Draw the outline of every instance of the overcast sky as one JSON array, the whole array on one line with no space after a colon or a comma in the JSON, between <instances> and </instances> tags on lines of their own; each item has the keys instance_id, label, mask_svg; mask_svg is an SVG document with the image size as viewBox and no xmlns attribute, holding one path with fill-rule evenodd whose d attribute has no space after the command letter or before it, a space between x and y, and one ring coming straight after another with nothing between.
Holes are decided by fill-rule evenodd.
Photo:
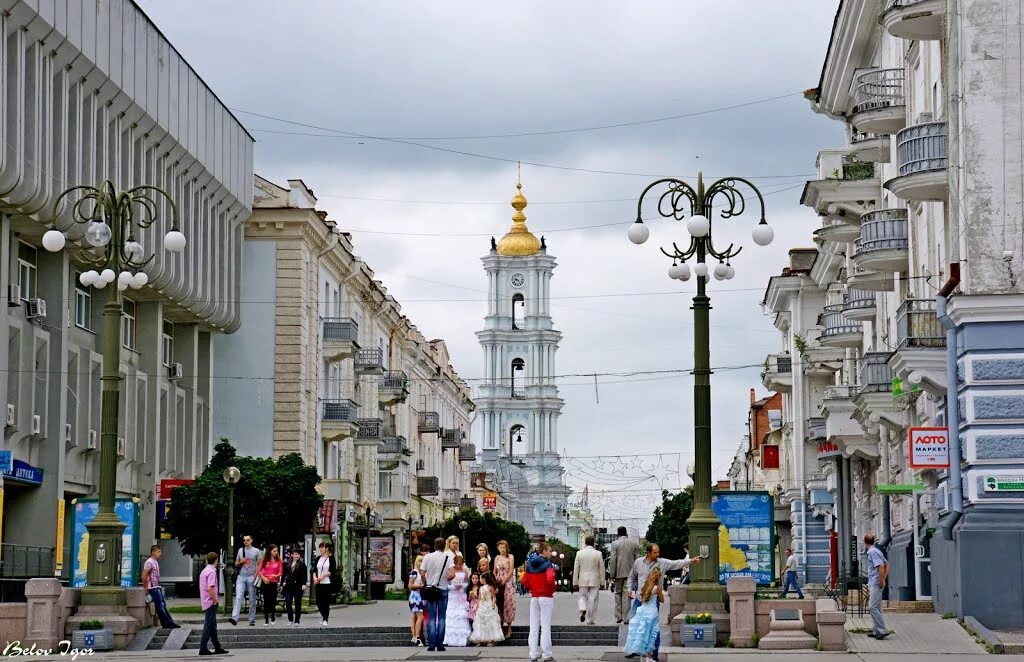
<instances>
[{"instance_id":1,"label":"overcast sky","mask_svg":"<svg viewBox=\"0 0 1024 662\"><path fill-rule=\"evenodd\" d=\"M755 365L713 375L713 477L722 478L743 435L750 388L759 385L760 362L781 343L760 305L767 279L783 266L788 248L809 244L816 216L798 203L802 182L811 177L817 150L842 144L839 124L815 115L798 92L817 85L836 5L835 0L638 2L298 2L182 0L140 0L141 5L191 64L256 137L256 172L279 183L299 177L315 190L322 208L353 234L355 246L426 337L446 339L457 371L469 380L483 375L482 354L474 334L483 324L486 279L479 259L509 227L517 161L632 174L605 174L523 164L528 224L559 260L552 285L554 322L565 335L558 354L559 375L690 369L693 361L691 294L695 284L669 280L657 245L684 239L685 227L663 219L651 224L652 240L638 248L624 238L638 193L656 176L734 175L752 178L763 191L777 241L767 249L754 246L748 233L758 219L754 214L715 224L716 240L743 244L734 281L712 283L712 366ZM560 379L565 406L558 433L572 485L590 484L594 509L616 518L648 516L656 494L657 481L636 482L650 473L669 486L679 485L678 468L692 462L692 378L687 374L607 376ZM784 95L782 99L667 121L617 128L529 136L469 139L465 136L546 132L632 122L718 109ZM430 149L400 142L343 137L325 129L403 139L443 149ZM588 458L594 455L627 455L622 461ZM479 158L442 150L457 150L499 158ZM243 110L299 123L260 118Z\"/></svg>"}]
</instances>

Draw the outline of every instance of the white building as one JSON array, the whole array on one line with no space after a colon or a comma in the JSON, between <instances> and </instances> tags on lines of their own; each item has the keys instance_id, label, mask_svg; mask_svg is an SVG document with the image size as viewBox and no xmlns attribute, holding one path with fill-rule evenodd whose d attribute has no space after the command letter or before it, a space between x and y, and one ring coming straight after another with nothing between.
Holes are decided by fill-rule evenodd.
<instances>
[{"instance_id":1,"label":"white building","mask_svg":"<svg viewBox=\"0 0 1024 662\"><path fill-rule=\"evenodd\" d=\"M244 257L249 268L242 286L243 326L239 332L217 340L214 367L216 375L233 377L218 381L215 396L214 434L229 439L242 454L269 457L296 452L322 476L325 499L337 501L339 524L336 534L348 585L356 586L362 564L361 539L353 526L368 504L377 515L377 532L395 535L395 582L402 584L403 550L408 549L410 527L416 530L457 512L470 492L468 466L475 458L475 448L464 441L474 407L468 387L453 369L443 340L425 340L367 264L356 256L352 236L316 207L317 197L300 179L290 180L285 188L257 176L254 212L245 225Z\"/></svg>"},{"instance_id":2,"label":"white building","mask_svg":"<svg viewBox=\"0 0 1024 662\"><path fill-rule=\"evenodd\" d=\"M934 599L936 611L974 616L991 628L1024 626L1024 605L1019 598L1024 577L1024 480L1024 411L1019 394L1024 383L1024 324L1022 320L1024 252L1024 161L1024 121L1020 101L1021 0L841 0L818 87L807 94L815 110L843 124L847 140L818 152L818 179L807 183L802 201L821 218L813 264L772 279L765 302L777 317L793 367L790 421L794 429L787 458L794 487L823 518L839 536L839 567L857 572L856 538L873 531L889 549L891 599ZM951 469L911 466L909 428L923 425L949 429Z\"/></svg>"},{"instance_id":3,"label":"white building","mask_svg":"<svg viewBox=\"0 0 1024 662\"><path fill-rule=\"evenodd\" d=\"M215 336L238 329L242 223L249 216L252 197L252 138L136 4L127 0L30 2L6 0L0 10L1 89L6 90L0 138L6 146L0 164L0 288L8 298L0 331L0 397L6 411L4 445L22 470L4 476L2 512L3 578L69 573L73 498L96 495L99 465L102 327L101 310L112 287L97 291L79 284L83 227L67 228L68 245L61 253L44 252L39 239L52 221L56 198L68 187L112 181L118 191L142 184L161 187L173 197L187 245L180 257L162 251L161 240L171 221L168 205L158 207L158 221L137 239L157 256L146 268L150 284L124 300L121 332L121 393L116 496L138 498L141 510L140 551L155 543L159 480L192 477L202 470L210 454L211 347ZM191 579L191 567L172 541L165 541L164 580Z\"/></svg>"}]
</instances>

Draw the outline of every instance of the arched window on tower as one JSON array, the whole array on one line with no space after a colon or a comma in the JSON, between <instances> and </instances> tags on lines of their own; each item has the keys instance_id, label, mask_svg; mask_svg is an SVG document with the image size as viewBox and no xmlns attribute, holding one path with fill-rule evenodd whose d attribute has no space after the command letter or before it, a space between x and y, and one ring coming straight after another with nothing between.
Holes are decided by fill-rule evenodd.
<instances>
[{"instance_id":1,"label":"arched window on tower","mask_svg":"<svg viewBox=\"0 0 1024 662\"><path fill-rule=\"evenodd\" d=\"M512 330L521 330L525 328L525 297L520 293L515 293L512 298Z\"/></svg>"},{"instance_id":2,"label":"arched window on tower","mask_svg":"<svg viewBox=\"0 0 1024 662\"><path fill-rule=\"evenodd\" d=\"M528 442L526 437L527 433L525 427L520 424L515 424L509 429L508 450L508 454L510 458L526 455L527 451Z\"/></svg>"},{"instance_id":3,"label":"arched window on tower","mask_svg":"<svg viewBox=\"0 0 1024 662\"><path fill-rule=\"evenodd\" d=\"M512 361L511 368L511 398L521 398L525 397L525 361L521 358L517 358Z\"/></svg>"}]
</instances>

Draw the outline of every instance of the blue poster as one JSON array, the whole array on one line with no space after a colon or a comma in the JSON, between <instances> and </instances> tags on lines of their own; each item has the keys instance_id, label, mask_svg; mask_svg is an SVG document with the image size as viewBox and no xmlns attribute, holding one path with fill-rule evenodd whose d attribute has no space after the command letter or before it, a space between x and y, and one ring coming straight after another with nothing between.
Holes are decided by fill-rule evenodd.
<instances>
[{"instance_id":1,"label":"blue poster","mask_svg":"<svg viewBox=\"0 0 1024 662\"><path fill-rule=\"evenodd\" d=\"M774 573L774 498L766 492L753 491L747 492L728 492L714 492L712 499L712 508L722 523L719 530L719 581L724 585L732 576L750 576L755 578L758 584L767 586L772 582Z\"/></svg>"},{"instance_id":2,"label":"blue poster","mask_svg":"<svg viewBox=\"0 0 1024 662\"><path fill-rule=\"evenodd\" d=\"M71 575L71 587L82 587L87 585L88 550L88 531L85 525L94 519L98 511L98 501L94 498L82 498L73 500L73 513L71 558L72 562ZM139 523L140 512L137 498L118 498L115 502L115 512L121 522L125 524L122 541L121 586L126 588L138 585L137 566L134 560L138 557Z\"/></svg>"}]
</instances>

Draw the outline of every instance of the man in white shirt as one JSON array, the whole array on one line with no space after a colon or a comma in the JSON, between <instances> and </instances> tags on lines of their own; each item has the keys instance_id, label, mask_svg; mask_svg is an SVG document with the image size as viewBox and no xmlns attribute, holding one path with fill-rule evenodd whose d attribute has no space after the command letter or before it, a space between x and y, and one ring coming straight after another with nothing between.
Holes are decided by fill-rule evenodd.
<instances>
[{"instance_id":1,"label":"man in white shirt","mask_svg":"<svg viewBox=\"0 0 1024 662\"><path fill-rule=\"evenodd\" d=\"M785 550L786 557L785 566L785 578L784 589L781 595L782 598L786 598L791 585L795 590L799 599L805 599L798 581L798 561L796 556L790 548Z\"/></svg>"},{"instance_id":2,"label":"man in white shirt","mask_svg":"<svg viewBox=\"0 0 1024 662\"><path fill-rule=\"evenodd\" d=\"M575 558L573 576L573 584L580 593L579 599L580 621L591 625L595 624L599 594L604 585L605 571L603 556L594 546L594 535L585 537L585 547L576 554Z\"/></svg>"},{"instance_id":3,"label":"man in white shirt","mask_svg":"<svg viewBox=\"0 0 1024 662\"><path fill-rule=\"evenodd\" d=\"M701 562L699 557L676 560L660 559L660 547L656 544L650 544L646 555L636 560L629 576L629 594L633 598L632 613L641 605L640 599L640 592L651 571L655 567L659 567L661 571L663 580L667 572L681 569L687 572L692 564ZM660 645L660 625L651 658L657 662ZM630 653L626 658L635 658L636 654Z\"/></svg>"},{"instance_id":4,"label":"man in white shirt","mask_svg":"<svg viewBox=\"0 0 1024 662\"><path fill-rule=\"evenodd\" d=\"M434 552L425 556L421 564L421 573L423 577L423 587L420 591L425 603L427 619L427 635L428 651L445 651L444 640L445 636L449 581L447 572L451 566L451 558L445 552L446 542L444 538L437 538L434 542ZM433 587L437 587L437 594L434 599L429 598Z\"/></svg>"}]
</instances>

